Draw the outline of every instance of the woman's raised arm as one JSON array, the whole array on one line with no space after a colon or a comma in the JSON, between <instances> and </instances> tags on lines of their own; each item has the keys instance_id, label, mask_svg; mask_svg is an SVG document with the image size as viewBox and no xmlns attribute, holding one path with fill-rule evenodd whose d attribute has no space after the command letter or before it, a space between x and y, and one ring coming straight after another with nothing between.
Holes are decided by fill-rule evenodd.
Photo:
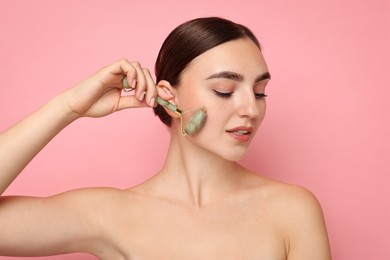
<instances>
[{"instance_id":1,"label":"woman's raised arm","mask_svg":"<svg viewBox=\"0 0 390 260\"><path fill-rule=\"evenodd\" d=\"M124 58L101 69L72 88L53 98L29 116L0 134L0 194L6 189L25 167L47 143L69 124L81 117L101 117L123 109L137 107L154 106L154 100L157 94L156 86L148 70L144 68L137 62L130 62ZM113 201L117 201L118 190L114 189L83 189L68 192L47 198L19 197L0 197L0 255L20 255L24 256L47 255L74 252L88 252L100 255L102 248L101 244L105 237L99 216L103 216L113 210L105 208L114 203L103 203L114 195ZM129 86L135 88L134 95L122 95L122 81L126 76ZM110 242L105 242L104 252L109 251Z\"/></svg>"},{"instance_id":2,"label":"woman's raised arm","mask_svg":"<svg viewBox=\"0 0 390 260\"><path fill-rule=\"evenodd\" d=\"M47 143L63 129L69 124L80 117L101 117L122 109L134 107L154 106L154 99L156 95L156 90L154 82L148 70L141 67L138 62L130 62L126 59L122 59L103 68L93 75L87 78L72 88L64 92L53 98L33 113L15 125L6 130L0 134L0 194L2 194L5 190L26 166ZM122 96L122 86L121 81L126 76L130 86L136 87L134 95Z\"/></svg>"}]
</instances>

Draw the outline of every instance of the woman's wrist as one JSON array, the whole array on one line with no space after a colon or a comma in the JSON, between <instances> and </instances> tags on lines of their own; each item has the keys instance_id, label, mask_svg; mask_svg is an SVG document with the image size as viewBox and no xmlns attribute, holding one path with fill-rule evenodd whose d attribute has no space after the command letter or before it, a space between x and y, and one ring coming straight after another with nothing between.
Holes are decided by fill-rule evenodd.
<instances>
[{"instance_id":1,"label":"woman's wrist","mask_svg":"<svg viewBox=\"0 0 390 260\"><path fill-rule=\"evenodd\" d=\"M83 116L81 116L81 115L72 110L67 101L68 92L64 92L54 97L45 104L44 107L46 106L49 111L50 111L52 115L51 116L53 120L57 121L58 124L59 122L60 127L64 127Z\"/></svg>"}]
</instances>

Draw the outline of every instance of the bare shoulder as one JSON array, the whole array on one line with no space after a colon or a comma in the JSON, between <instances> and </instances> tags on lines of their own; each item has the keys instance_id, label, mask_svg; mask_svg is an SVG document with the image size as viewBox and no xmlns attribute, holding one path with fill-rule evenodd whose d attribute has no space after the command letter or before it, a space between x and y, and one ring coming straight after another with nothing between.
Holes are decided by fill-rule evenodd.
<instances>
[{"instance_id":1,"label":"bare shoulder","mask_svg":"<svg viewBox=\"0 0 390 260\"><path fill-rule=\"evenodd\" d=\"M267 204L275 209L279 209L283 211L292 213L295 211L301 212L312 211L316 211L321 210L320 204L315 196L312 192L305 188L301 186L286 183L261 176L251 172L251 175L247 182L254 184L249 186L253 193L252 195L254 199L260 199Z\"/></svg>"},{"instance_id":2,"label":"bare shoulder","mask_svg":"<svg viewBox=\"0 0 390 260\"><path fill-rule=\"evenodd\" d=\"M272 199L276 206L279 206L291 213L295 212L298 213L308 213L308 211L315 212L321 211L321 207L319 202L313 193L307 189L301 186L280 182L273 180L267 179L267 185L268 195L272 197Z\"/></svg>"},{"instance_id":3,"label":"bare shoulder","mask_svg":"<svg viewBox=\"0 0 390 260\"><path fill-rule=\"evenodd\" d=\"M288 259L322 259L327 260L331 259L328 238L323 213L319 202L313 193L304 187L284 183L262 177L262 185L258 185L258 190L262 192L262 196L272 217L278 224L285 238L288 255Z\"/></svg>"}]
</instances>

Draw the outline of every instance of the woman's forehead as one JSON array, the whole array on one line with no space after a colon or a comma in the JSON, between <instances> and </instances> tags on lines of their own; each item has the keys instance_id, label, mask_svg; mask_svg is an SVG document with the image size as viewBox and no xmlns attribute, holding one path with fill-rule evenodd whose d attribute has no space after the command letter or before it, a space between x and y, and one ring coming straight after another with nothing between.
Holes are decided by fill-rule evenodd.
<instances>
[{"instance_id":1,"label":"woman's forehead","mask_svg":"<svg viewBox=\"0 0 390 260\"><path fill-rule=\"evenodd\" d=\"M259 48L249 39L240 39L227 42L210 49L192 60L182 74L184 76L190 74L195 74L199 76L207 77L211 75L225 71L229 71L244 75L247 74L262 74L268 71L267 65Z\"/></svg>"}]
</instances>

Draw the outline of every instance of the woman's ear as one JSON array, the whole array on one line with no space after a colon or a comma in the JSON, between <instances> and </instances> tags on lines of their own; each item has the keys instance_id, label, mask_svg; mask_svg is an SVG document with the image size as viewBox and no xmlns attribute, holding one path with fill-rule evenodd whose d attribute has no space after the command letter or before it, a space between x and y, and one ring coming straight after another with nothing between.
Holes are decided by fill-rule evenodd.
<instances>
[{"instance_id":1,"label":"woman's ear","mask_svg":"<svg viewBox=\"0 0 390 260\"><path fill-rule=\"evenodd\" d=\"M157 85L157 94L163 99L167 101L172 101L170 102L174 103L174 95L174 89L168 81L164 80L160 80Z\"/></svg>"},{"instance_id":2,"label":"woman's ear","mask_svg":"<svg viewBox=\"0 0 390 260\"><path fill-rule=\"evenodd\" d=\"M162 80L158 82L157 87L157 92L158 96L172 104L176 106L175 99L175 94L174 96L175 90L168 81L164 80ZM165 107L163 106L166 112L172 117L178 117L178 114L173 112Z\"/></svg>"}]
</instances>

